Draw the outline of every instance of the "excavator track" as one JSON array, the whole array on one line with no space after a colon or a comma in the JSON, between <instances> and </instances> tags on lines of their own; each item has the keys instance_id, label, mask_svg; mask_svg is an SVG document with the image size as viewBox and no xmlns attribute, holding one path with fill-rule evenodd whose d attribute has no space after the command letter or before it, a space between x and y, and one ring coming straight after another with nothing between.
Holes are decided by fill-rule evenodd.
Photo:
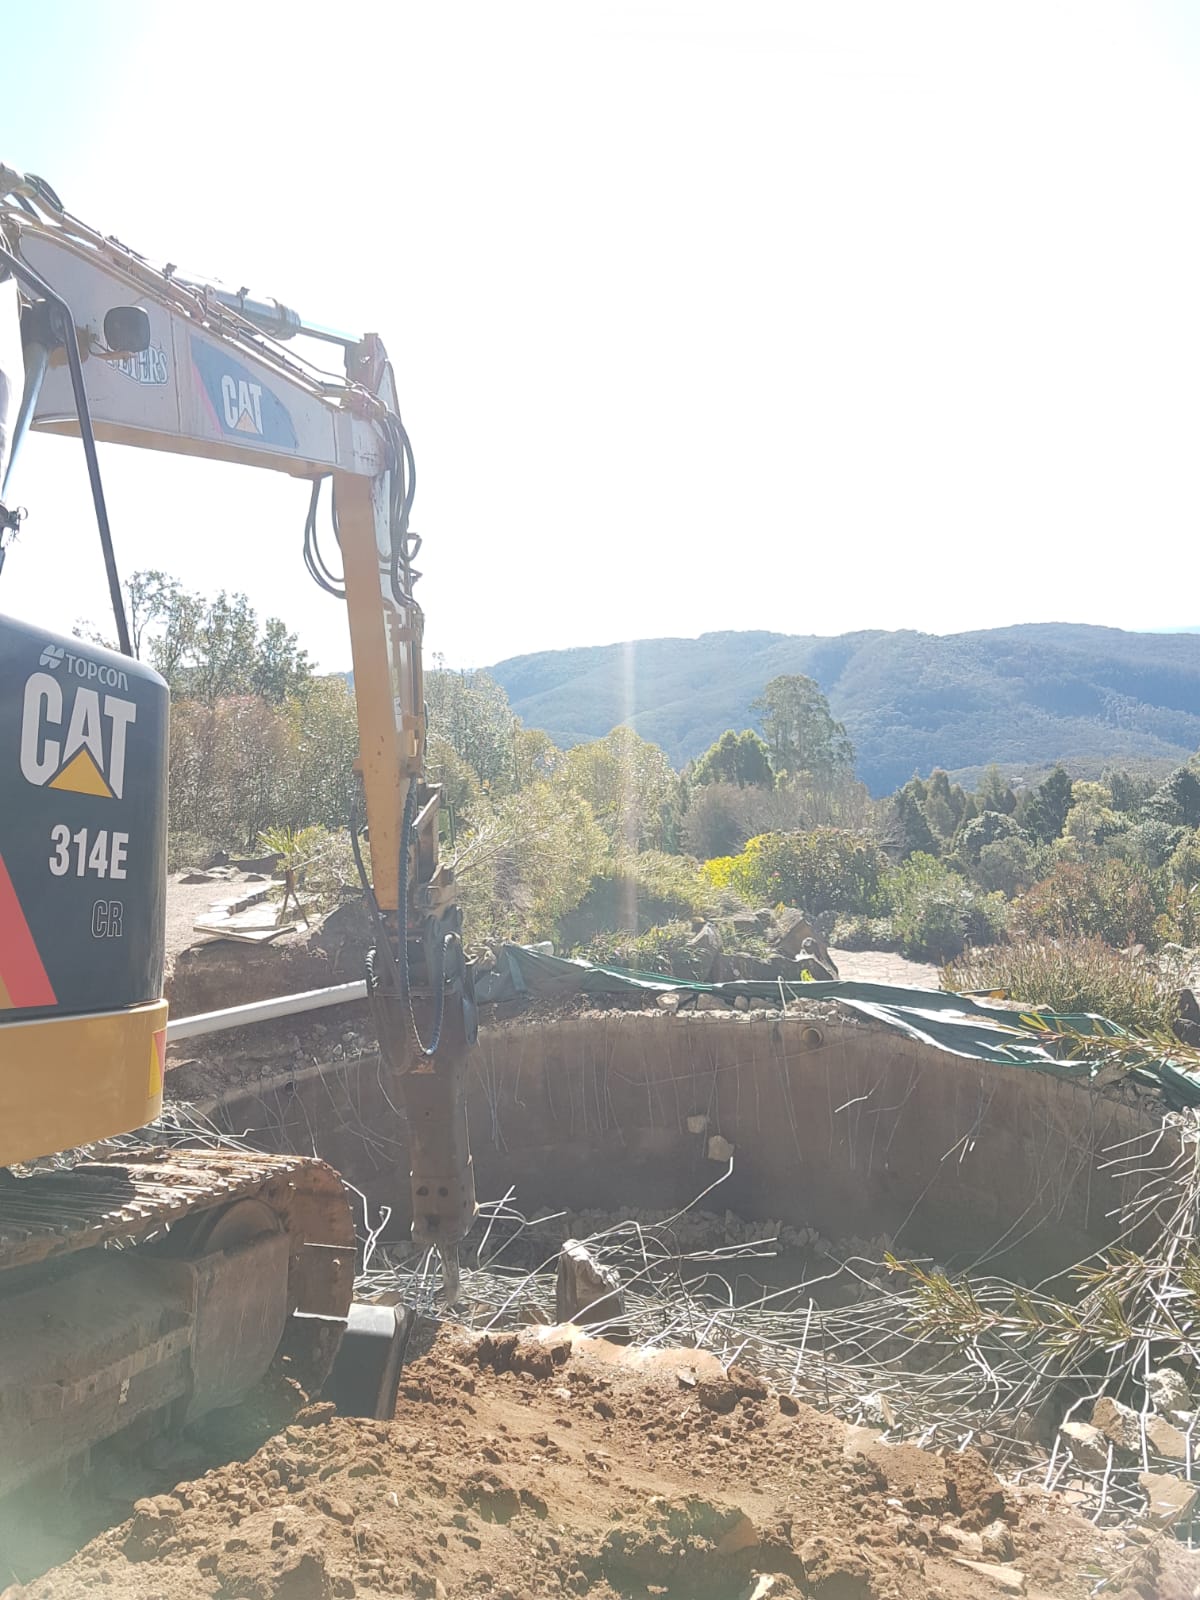
<instances>
[{"instance_id":1,"label":"excavator track","mask_svg":"<svg viewBox=\"0 0 1200 1600\"><path fill-rule=\"evenodd\" d=\"M276 1360L311 1395L318 1391L332 1366L349 1311L355 1271L355 1238L349 1197L338 1175L322 1161L233 1150L149 1148L22 1177L0 1174L0 1495L146 1417L181 1422L240 1401Z\"/></svg>"},{"instance_id":2,"label":"excavator track","mask_svg":"<svg viewBox=\"0 0 1200 1600\"><path fill-rule=\"evenodd\" d=\"M323 1202L328 1212L324 1242L351 1251L348 1270L352 1280L354 1235L344 1187L332 1168L314 1159L225 1149L213 1151L150 1146L132 1159L126 1154L106 1160L81 1162L69 1168L37 1171L26 1178L0 1173L0 1271L7 1272L87 1249L137 1246L163 1235L175 1224L216 1206L269 1193L289 1210L303 1205L306 1226L316 1222Z\"/></svg>"}]
</instances>

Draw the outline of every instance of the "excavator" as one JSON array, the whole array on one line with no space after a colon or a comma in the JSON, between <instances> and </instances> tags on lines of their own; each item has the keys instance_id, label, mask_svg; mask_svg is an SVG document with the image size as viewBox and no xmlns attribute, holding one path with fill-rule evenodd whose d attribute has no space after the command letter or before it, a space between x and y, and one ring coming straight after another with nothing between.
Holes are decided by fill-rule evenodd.
<instances>
[{"instance_id":1,"label":"excavator","mask_svg":"<svg viewBox=\"0 0 1200 1600\"><path fill-rule=\"evenodd\" d=\"M407 1120L414 1240L440 1253L449 1298L456 1292L458 1246L477 1211L465 1113L465 1074L478 1023L452 871L439 858L439 786L426 781L421 609L413 596L420 539L408 526L415 483L412 449L400 418L393 366L378 335L352 336L304 320L288 307L163 270L70 214L45 180L0 165L0 610L4 562L19 559L24 512L10 502L11 468L30 429L81 441L119 649L110 650L0 616L0 1495L71 1466L112 1435L181 1425L242 1400L277 1362L313 1395L329 1375L349 1318L356 1262L353 1212L339 1176L322 1161L225 1148L188 1149L116 1137L151 1128L162 1112L167 1020L164 981L168 687L133 651L96 443L132 446L289 473L311 485L303 555L313 578L346 604L359 732L359 814L347 819L374 932L366 985L382 1059ZM321 496L326 487L340 574L320 548ZM299 353L319 346L339 351L342 370L331 375ZM32 511L24 537L46 538Z\"/></svg>"}]
</instances>

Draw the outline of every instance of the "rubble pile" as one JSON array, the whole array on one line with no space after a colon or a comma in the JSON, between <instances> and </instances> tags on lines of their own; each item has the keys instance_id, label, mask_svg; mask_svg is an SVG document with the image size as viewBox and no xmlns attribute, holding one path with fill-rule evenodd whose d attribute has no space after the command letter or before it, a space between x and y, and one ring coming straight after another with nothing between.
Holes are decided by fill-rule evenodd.
<instances>
[{"instance_id":1,"label":"rubble pile","mask_svg":"<svg viewBox=\"0 0 1200 1600\"><path fill-rule=\"evenodd\" d=\"M922 1451L817 1412L744 1370L699 1353L627 1351L559 1329L475 1337L444 1327L429 1352L408 1366L394 1422L338 1418L327 1403L304 1407L244 1459L163 1485L60 1566L5 1593L17 1600L350 1600L394 1596L512 1600L562 1594L632 1600L956 1600L1010 1594L1045 1600L1083 1600L1099 1591L1112 1600L1185 1600L1200 1583L1200 1557L1160 1533L1096 1528L1040 1486L1001 1483L974 1447Z\"/></svg>"}]
</instances>

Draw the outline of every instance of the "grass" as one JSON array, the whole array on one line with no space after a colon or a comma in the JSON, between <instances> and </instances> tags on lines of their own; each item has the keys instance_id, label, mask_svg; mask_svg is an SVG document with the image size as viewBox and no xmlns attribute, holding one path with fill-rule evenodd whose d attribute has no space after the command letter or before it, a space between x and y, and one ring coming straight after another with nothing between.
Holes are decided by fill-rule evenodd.
<instances>
[{"instance_id":1,"label":"grass","mask_svg":"<svg viewBox=\"0 0 1200 1600\"><path fill-rule=\"evenodd\" d=\"M958 991L1001 989L1023 1005L1048 1007L1059 1011L1099 1014L1134 1031L1152 1036L1169 1030L1175 1016L1180 979L1141 958L1123 955L1098 938L1073 938L1053 942L1024 940L971 950L943 968L942 988Z\"/></svg>"}]
</instances>

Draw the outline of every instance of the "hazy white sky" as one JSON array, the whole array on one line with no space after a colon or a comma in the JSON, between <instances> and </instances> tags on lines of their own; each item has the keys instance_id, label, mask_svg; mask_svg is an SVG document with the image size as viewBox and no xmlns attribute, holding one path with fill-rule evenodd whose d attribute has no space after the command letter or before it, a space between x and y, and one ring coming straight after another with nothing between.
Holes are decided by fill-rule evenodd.
<instances>
[{"instance_id":1,"label":"hazy white sky","mask_svg":"<svg viewBox=\"0 0 1200 1600\"><path fill-rule=\"evenodd\" d=\"M314 321L381 332L394 356L417 463L428 645L463 666L546 648L731 628L830 633L868 627L955 630L1048 618L1150 628L1200 621L1190 584L1200 503L1200 7L1179 3L684 0L357 4L316 8L262 4L203 10L132 0L49 0L10 19L2 160L47 177L73 211L140 250L279 298ZM163 566L198 589L238 588L287 619L326 668L349 665L342 609L312 586L299 554L306 488L276 475L107 449L103 460L121 568ZM78 444L40 439L28 445L12 485L30 520L0 579L0 608L63 629L84 614L105 620L105 589Z\"/></svg>"}]
</instances>

